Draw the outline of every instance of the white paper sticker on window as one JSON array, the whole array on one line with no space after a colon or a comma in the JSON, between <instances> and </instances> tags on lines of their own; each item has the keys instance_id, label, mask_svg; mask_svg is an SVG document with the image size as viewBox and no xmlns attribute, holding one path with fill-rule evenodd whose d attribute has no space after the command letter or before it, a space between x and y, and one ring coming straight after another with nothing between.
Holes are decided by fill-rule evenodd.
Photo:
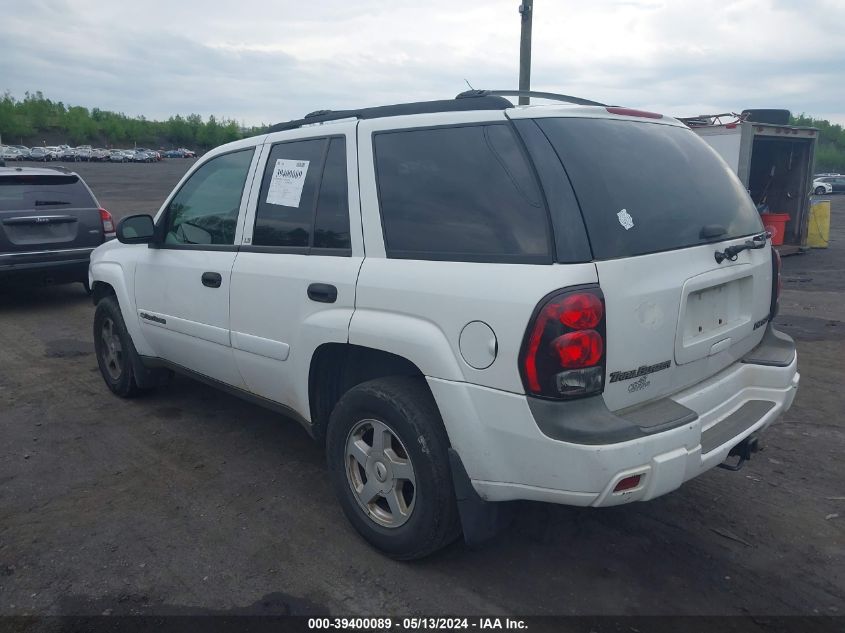
<instances>
[{"instance_id":1,"label":"white paper sticker on window","mask_svg":"<svg viewBox=\"0 0 845 633\"><path fill-rule=\"evenodd\" d=\"M627 231L634 227L633 217L628 213L626 209L622 209L621 211L616 214L620 223L625 229Z\"/></svg>"},{"instance_id":2,"label":"white paper sticker on window","mask_svg":"<svg viewBox=\"0 0 845 633\"><path fill-rule=\"evenodd\" d=\"M279 205L298 208L310 161L283 159L277 159L273 172L266 200L268 204Z\"/></svg>"}]
</instances>

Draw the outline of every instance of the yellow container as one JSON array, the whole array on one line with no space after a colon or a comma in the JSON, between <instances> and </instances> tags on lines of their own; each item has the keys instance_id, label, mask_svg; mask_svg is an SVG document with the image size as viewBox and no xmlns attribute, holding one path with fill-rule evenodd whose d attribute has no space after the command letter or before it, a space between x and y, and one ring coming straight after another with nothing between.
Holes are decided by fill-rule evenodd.
<instances>
[{"instance_id":1,"label":"yellow container","mask_svg":"<svg viewBox=\"0 0 845 633\"><path fill-rule=\"evenodd\" d=\"M827 248L829 243L830 219L830 200L819 200L813 202L811 205L808 225L807 246L814 248Z\"/></svg>"}]
</instances>

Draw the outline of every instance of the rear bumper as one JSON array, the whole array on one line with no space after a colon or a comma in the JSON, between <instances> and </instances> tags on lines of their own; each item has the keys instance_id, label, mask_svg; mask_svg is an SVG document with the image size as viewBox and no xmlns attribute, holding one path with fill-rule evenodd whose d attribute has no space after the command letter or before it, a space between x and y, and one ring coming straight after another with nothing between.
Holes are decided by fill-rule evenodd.
<instances>
[{"instance_id":1,"label":"rear bumper","mask_svg":"<svg viewBox=\"0 0 845 633\"><path fill-rule=\"evenodd\" d=\"M93 248L85 248L68 251L49 251L42 253L14 254L1 254L0 259L0 280L4 281L17 280L36 280L61 282L66 281L82 281L87 279L87 273Z\"/></svg>"},{"instance_id":2,"label":"rear bumper","mask_svg":"<svg viewBox=\"0 0 845 633\"><path fill-rule=\"evenodd\" d=\"M786 365L738 362L710 378L672 396L676 414L687 410L694 414L679 417L668 429L645 433L627 440L590 443L554 439L541 431L526 396L460 383L429 378L429 383L443 415L452 444L460 456L475 490L488 501L524 499L583 506L607 506L651 499L668 492L724 461L731 449L748 436L759 434L792 405L798 385L797 357L793 350ZM623 492L612 492L621 479L640 474L639 486ZM587 427L591 419L580 419L576 426ZM640 420L639 426L651 429L646 421ZM585 412L573 410L577 418Z\"/></svg>"}]
</instances>

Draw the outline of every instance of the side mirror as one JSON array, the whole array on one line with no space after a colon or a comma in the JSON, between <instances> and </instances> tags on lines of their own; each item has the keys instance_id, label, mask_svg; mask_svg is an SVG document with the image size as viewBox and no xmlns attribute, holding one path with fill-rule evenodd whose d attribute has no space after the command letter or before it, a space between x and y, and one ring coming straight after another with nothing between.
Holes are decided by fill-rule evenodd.
<instances>
[{"instance_id":1,"label":"side mirror","mask_svg":"<svg viewBox=\"0 0 845 633\"><path fill-rule=\"evenodd\" d=\"M152 216L144 214L140 214L125 217L121 219L117 227L116 236L119 242L126 244L140 244L149 243L154 240L155 230Z\"/></svg>"}]
</instances>

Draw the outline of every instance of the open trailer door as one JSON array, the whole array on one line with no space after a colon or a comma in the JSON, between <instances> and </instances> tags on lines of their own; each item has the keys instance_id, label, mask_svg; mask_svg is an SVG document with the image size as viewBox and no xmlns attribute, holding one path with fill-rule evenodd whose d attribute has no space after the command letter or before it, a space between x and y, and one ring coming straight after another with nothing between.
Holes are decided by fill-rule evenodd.
<instances>
[{"instance_id":1,"label":"open trailer door","mask_svg":"<svg viewBox=\"0 0 845 633\"><path fill-rule=\"evenodd\" d=\"M764 225L773 235L773 243L781 255L795 254L806 249L807 240L811 189L818 129L779 123L790 118L787 110L750 110L738 115L729 114L705 115L682 120L720 155L736 173L760 211Z\"/></svg>"}]
</instances>

